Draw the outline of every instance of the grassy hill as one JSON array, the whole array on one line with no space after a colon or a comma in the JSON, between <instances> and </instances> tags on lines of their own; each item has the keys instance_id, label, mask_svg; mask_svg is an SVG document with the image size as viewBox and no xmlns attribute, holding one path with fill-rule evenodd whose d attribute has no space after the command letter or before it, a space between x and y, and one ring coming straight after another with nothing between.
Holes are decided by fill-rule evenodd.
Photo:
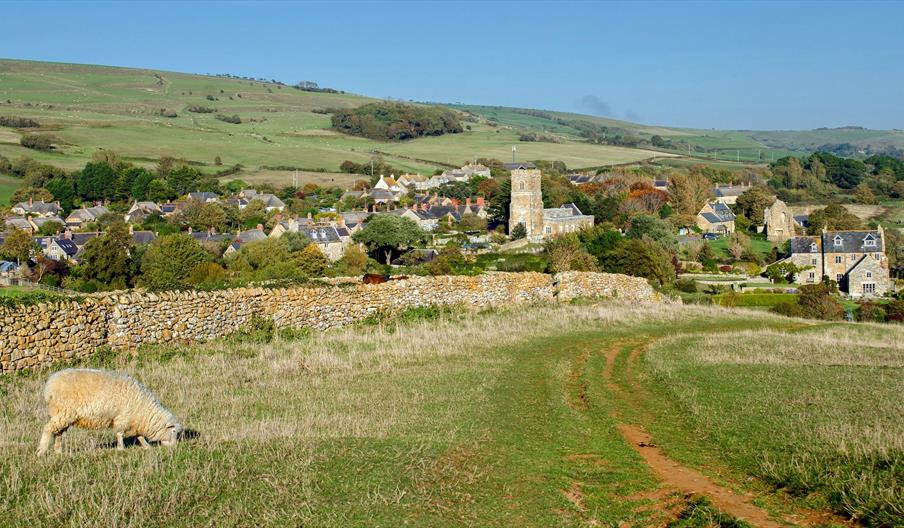
<instances>
[{"instance_id":1,"label":"grassy hill","mask_svg":"<svg viewBox=\"0 0 904 528\"><path fill-rule=\"evenodd\" d=\"M64 437L65 455L35 459L34 450L44 417L39 394L48 371L0 377L1 510L3 526L288 526L660 526L695 528L710 526L840 526L826 510L858 517L873 526L896 526L904 506L901 490L902 389L902 327L798 321L760 313L687 306L603 304L535 307L478 313L455 309L420 309L342 330L278 336L271 342L223 341L200 345L146 347L137 354L103 355L90 364L126 371L148 385L194 434L176 447L116 451L113 432L71 429Z\"/></svg>"},{"instance_id":2,"label":"grassy hill","mask_svg":"<svg viewBox=\"0 0 904 528\"><path fill-rule=\"evenodd\" d=\"M58 152L41 153L19 146L20 130L0 127L0 154L11 158L26 155L66 168L80 167L97 148L107 148L132 161L149 164L161 156L183 157L212 172L214 159L219 155L224 165L242 164L246 169L242 175L253 179L265 170L268 178L287 185L291 180L290 171L266 170L274 167L296 167L311 173L334 173L345 159L365 163L375 151L383 152L387 163L404 170L431 173L438 168L462 165L466 160L488 156L509 159L512 144L519 142L517 130L493 128L481 122L469 123L471 130L456 135L394 143L342 135L330 129L330 117L324 110L361 106L374 100L353 94L314 93L272 83L231 78L112 67L5 60L0 60L0 115L33 118L43 126L39 131L49 133L63 140ZM632 162L653 156L649 151L587 144L572 136L560 144L524 144L519 147L520 159L559 159L574 168ZM217 114L240 116L242 124L229 124L215 118ZM193 113L187 110L195 105L216 109L213 113ZM174 112L177 117L164 117L161 112Z\"/></svg>"}]
</instances>

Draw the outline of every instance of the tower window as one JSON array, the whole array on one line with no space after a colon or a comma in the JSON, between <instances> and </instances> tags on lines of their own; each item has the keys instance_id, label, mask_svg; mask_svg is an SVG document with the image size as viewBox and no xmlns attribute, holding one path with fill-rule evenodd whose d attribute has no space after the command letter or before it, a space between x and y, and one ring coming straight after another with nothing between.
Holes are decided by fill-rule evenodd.
<instances>
[{"instance_id":1,"label":"tower window","mask_svg":"<svg viewBox=\"0 0 904 528\"><path fill-rule=\"evenodd\" d=\"M524 190L525 186L524 182L519 182L519 190Z\"/></svg>"}]
</instances>

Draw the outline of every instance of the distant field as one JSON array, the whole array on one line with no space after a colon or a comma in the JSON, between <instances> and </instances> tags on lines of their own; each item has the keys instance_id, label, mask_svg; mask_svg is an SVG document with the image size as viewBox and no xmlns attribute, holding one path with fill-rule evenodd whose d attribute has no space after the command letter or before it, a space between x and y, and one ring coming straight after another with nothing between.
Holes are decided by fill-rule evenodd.
<instances>
[{"instance_id":1,"label":"distant field","mask_svg":"<svg viewBox=\"0 0 904 528\"><path fill-rule=\"evenodd\" d=\"M297 186L302 187L309 183L327 187L336 186L346 189L350 189L356 181L361 179L368 180L367 176L358 174L336 173L324 173L304 171L297 171ZM239 179L253 185L257 183L268 183L280 187L292 185L295 171L260 170L249 173L241 173L223 178L223 181Z\"/></svg>"},{"instance_id":2,"label":"distant field","mask_svg":"<svg viewBox=\"0 0 904 528\"><path fill-rule=\"evenodd\" d=\"M219 156L225 165L240 164L252 170L270 166L296 167L309 172L335 172L343 161L367 162L375 151L384 152L385 161L402 171L430 173L437 168L460 165L471 159L484 156L511 159L511 145L517 142L517 134L508 128L498 135L487 126L471 122L473 133L392 143L345 136L329 130L330 116L319 112L333 108L346 108L364 104L374 99L351 94L314 93L266 82L136 69L0 60L0 114L32 118L64 142L55 153L39 153L20 147L18 131L0 128L0 154L12 158L25 155L72 170L84 164L98 148L112 149L122 157L144 165L165 155L189 159L212 171L214 158ZM583 144L576 141L575 131L560 127L566 143L519 145L519 159L564 160L568 166L577 168L638 161L652 156L648 151ZM242 124L229 124L215 119L216 113L240 116ZM215 108L215 113L189 113L191 106ZM539 129L539 124L524 115L526 128ZM175 112L177 117L167 118L160 115L163 110Z\"/></svg>"},{"instance_id":3,"label":"distant field","mask_svg":"<svg viewBox=\"0 0 904 528\"><path fill-rule=\"evenodd\" d=\"M0 206L4 206L9 205L9 201L11 196L16 189L21 187L22 181L19 179L4 175L0 175Z\"/></svg>"}]
</instances>

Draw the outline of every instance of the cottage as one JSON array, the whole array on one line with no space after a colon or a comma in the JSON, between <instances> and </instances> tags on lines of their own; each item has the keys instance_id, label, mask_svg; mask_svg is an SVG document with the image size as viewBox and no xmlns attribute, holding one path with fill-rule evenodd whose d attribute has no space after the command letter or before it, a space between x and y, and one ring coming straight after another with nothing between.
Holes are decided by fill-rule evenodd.
<instances>
[{"instance_id":1,"label":"cottage","mask_svg":"<svg viewBox=\"0 0 904 528\"><path fill-rule=\"evenodd\" d=\"M59 202L44 202L43 200L35 201L30 197L28 202L20 202L16 204L11 208L11 212L20 216L37 216L41 217L56 216L62 212Z\"/></svg>"},{"instance_id":2,"label":"cottage","mask_svg":"<svg viewBox=\"0 0 904 528\"><path fill-rule=\"evenodd\" d=\"M84 207L80 209L74 210L65 218L65 226L77 229L88 223L97 221L102 216L111 212L104 206L94 206L92 207Z\"/></svg>"},{"instance_id":3,"label":"cottage","mask_svg":"<svg viewBox=\"0 0 904 528\"><path fill-rule=\"evenodd\" d=\"M284 202L273 194L265 193L259 193L253 189L245 189L239 193L239 198L243 198L249 203L256 200L261 202L267 212L276 211L283 211L286 206ZM245 207L240 207L241 209Z\"/></svg>"},{"instance_id":4,"label":"cottage","mask_svg":"<svg viewBox=\"0 0 904 528\"><path fill-rule=\"evenodd\" d=\"M793 237L796 232L797 220L790 208L782 200L776 199L775 202L764 210L764 220L765 230L767 234L767 240L774 242L783 242Z\"/></svg>"},{"instance_id":5,"label":"cottage","mask_svg":"<svg viewBox=\"0 0 904 528\"><path fill-rule=\"evenodd\" d=\"M746 191L750 190L751 186L747 185L717 185L713 190L713 194L715 197L715 201L728 205L734 205L737 201L738 197Z\"/></svg>"},{"instance_id":6,"label":"cottage","mask_svg":"<svg viewBox=\"0 0 904 528\"><path fill-rule=\"evenodd\" d=\"M696 217L696 224L700 230L706 233L716 233L722 235L727 235L735 231L735 215L728 206L724 202L715 201L705 204Z\"/></svg>"},{"instance_id":7,"label":"cottage","mask_svg":"<svg viewBox=\"0 0 904 528\"><path fill-rule=\"evenodd\" d=\"M824 276L837 282L840 291L854 298L880 296L890 291L892 286L889 270L889 265L884 246L884 231L880 225L877 230L853 231L829 231L824 229L820 235L796 237L792 238L790 244L791 255L786 260L804 269L793 278L796 284L813 284L821 281Z\"/></svg>"},{"instance_id":8,"label":"cottage","mask_svg":"<svg viewBox=\"0 0 904 528\"><path fill-rule=\"evenodd\" d=\"M332 226L300 226L299 232L304 233L312 243L332 261L338 260L343 256L345 245L337 229Z\"/></svg>"},{"instance_id":9,"label":"cottage","mask_svg":"<svg viewBox=\"0 0 904 528\"><path fill-rule=\"evenodd\" d=\"M219 197L216 193L210 192L191 192L187 194L187 199L202 203L216 203L219 201Z\"/></svg>"},{"instance_id":10,"label":"cottage","mask_svg":"<svg viewBox=\"0 0 904 528\"><path fill-rule=\"evenodd\" d=\"M77 253L79 252L79 248L72 240L61 237L37 237L35 241L41 249L44 256L49 259L54 261L75 262Z\"/></svg>"}]
</instances>

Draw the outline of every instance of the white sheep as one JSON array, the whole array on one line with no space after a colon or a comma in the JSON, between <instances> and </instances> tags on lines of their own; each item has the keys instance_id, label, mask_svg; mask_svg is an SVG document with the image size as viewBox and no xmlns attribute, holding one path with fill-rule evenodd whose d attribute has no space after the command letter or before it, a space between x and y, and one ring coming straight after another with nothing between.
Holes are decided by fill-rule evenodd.
<instances>
[{"instance_id":1,"label":"white sheep","mask_svg":"<svg viewBox=\"0 0 904 528\"><path fill-rule=\"evenodd\" d=\"M93 369L65 369L50 376L43 389L43 397L48 409L49 419L43 429L37 452L41 456L47 451L52 437L56 453L62 452L62 434L71 426L89 429L111 428L117 433L117 449L124 449L124 437L136 436L144 449L149 447L148 439L170 446L175 445L183 429L176 417L158 401L153 393L133 378L125 374Z\"/></svg>"}]
</instances>

